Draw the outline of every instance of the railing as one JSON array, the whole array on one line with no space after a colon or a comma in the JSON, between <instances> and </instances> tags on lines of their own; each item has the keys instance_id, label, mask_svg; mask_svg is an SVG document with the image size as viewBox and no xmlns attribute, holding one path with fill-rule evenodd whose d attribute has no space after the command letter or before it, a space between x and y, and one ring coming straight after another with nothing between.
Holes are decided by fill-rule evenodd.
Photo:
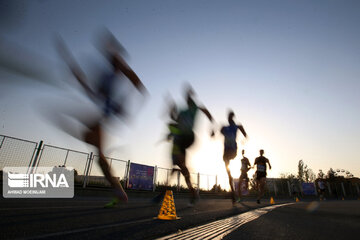
<instances>
[{"instance_id":1,"label":"railing","mask_svg":"<svg viewBox=\"0 0 360 240\"><path fill-rule=\"evenodd\" d=\"M66 166L72 167L76 170L77 174L75 182L85 187L92 184L109 185L105 179L98 163L99 156L94 154L45 144L40 140L40 143L3 135L0 135L0 170L7 166L16 167L43 167ZM158 186L172 186L178 189L183 188L187 188L185 181L179 171L173 172L172 169L155 166L154 190ZM191 180L195 188L199 190L209 191L216 185L221 185L221 188L229 189L229 185L227 177L220 177L216 175L212 175L200 173L190 173ZM344 197L353 197L360 196L360 188L359 183L353 183L347 181L336 183L327 183L326 195L339 198ZM267 182L267 188L266 195L270 196L290 196L294 193L288 179L269 179ZM128 179L130 160L124 160L107 157L113 175L125 184ZM297 183L300 190L301 186Z\"/></svg>"}]
</instances>

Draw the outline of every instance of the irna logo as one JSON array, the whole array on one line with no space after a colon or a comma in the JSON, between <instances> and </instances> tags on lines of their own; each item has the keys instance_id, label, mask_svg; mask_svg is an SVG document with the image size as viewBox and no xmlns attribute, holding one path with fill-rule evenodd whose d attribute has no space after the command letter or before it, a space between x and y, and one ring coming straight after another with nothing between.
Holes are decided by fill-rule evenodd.
<instances>
[{"instance_id":1,"label":"irna logo","mask_svg":"<svg viewBox=\"0 0 360 240\"><path fill-rule=\"evenodd\" d=\"M3 167L3 197L8 198L72 198L74 195L74 178L75 172L74 168L61 166L57 167L38 167L34 168L20 167Z\"/></svg>"},{"instance_id":2,"label":"irna logo","mask_svg":"<svg viewBox=\"0 0 360 240\"><path fill-rule=\"evenodd\" d=\"M64 187L68 188L70 186L69 185L64 174L30 174L9 173L11 172L8 173L8 186L10 187L21 188L35 188L39 187L46 188L50 186L54 188L60 188Z\"/></svg>"}]
</instances>

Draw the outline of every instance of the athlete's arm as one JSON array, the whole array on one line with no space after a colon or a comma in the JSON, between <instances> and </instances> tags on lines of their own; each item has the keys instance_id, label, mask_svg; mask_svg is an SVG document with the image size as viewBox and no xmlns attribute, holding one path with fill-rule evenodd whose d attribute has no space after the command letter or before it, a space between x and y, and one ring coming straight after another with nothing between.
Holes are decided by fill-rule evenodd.
<instances>
[{"instance_id":1,"label":"athlete's arm","mask_svg":"<svg viewBox=\"0 0 360 240\"><path fill-rule=\"evenodd\" d=\"M242 125L239 125L237 126L240 131L241 131L245 138L247 138L247 134L245 130Z\"/></svg>"},{"instance_id":2,"label":"athlete's arm","mask_svg":"<svg viewBox=\"0 0 360 240\"><path fill-rule=\"evenodd\" d=\"M123 58L117 55L118 56L116 56L119 61L119 67L120 69L124 74L132 83L138 90L142 92L147 94L148 92L147 90L139 78L136 74L128 65L124 60Z\"/></svg>"},{"instance_id":3,"label":"athlete's arm","mask_svg":"<svg viewBox=\"0 0 360 240\"><path fill-rule=\"evenodd\" d=\"M66 63L73 74L82 87L85 89L86 93L92 97L96 95L94 91L91 89L87 83L87 79L86 76L77 63L75 59L66 45L64 40L59 36L57 36L55 44L58 51L60 55L64 61Z\"/></svg>"},{"instance_id":4,"label":"athlete's arm","mask_svg":"<svg viewBox=\"0 0 360 240\"><path fill-rule=\"evenodd\" d=\"M199 108L207 117L212 123L214 120L212 116L208 110L204 107L199 107Z\"/></svg>"},{"instance_id":5,"label":"athlete's arm","mask_svg":"<svg viewBox=\"0 0 360 240\"><path fill-rule=\"evenodd\" d=\"M269 169L271 169L271 165L268 159L267 158L267 162L269 166Z\"/></svg>"},{"instance_id":6,"label":"athlete's arm","mask_svg":"<svg viewBox=\"0 0 360 240\"><path fill-rule=\"evenodd\" d=\"M90 88L86 82L86 77L83 71L79 68L74 67L70 67L71 70L73 74L82 87L85 89L86 93L92 97L94 97L96 95L94 91Z\"/></svg>"},{"instance_id":7,"label":"athlete's arm","mask_svg":"<svg viewBox=\"0 0 360 240\"><path fill-rule=\"evenodd\" d=\"M198 107L199 109L200 110L204 113L211 122L212 123L214 123L214 120L212 116L208 110L204 107ZM214 136L215 134L214 130L211 131L211 136Z\"/></svg>"},{"instance_id":8,"label":"athlete's arm","mask_svg":"<svg viewBox=\"0 0 360 240\"><path fill-rule=\"evenodd\" d=\"M252 168L251 167L250 161L247 159L247 165L250 167L248 169Z\"/></svg>"}]
</instances>

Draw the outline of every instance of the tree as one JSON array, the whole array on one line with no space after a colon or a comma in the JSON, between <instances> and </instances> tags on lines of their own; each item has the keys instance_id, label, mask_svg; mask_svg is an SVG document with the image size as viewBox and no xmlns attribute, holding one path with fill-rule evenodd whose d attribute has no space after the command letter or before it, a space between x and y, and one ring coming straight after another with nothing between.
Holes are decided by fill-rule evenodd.
<instances>
[{"instance_id":1,"label":"tree","mask_svg":"<svg viewBox=\"0 0 360 240\"><path fill-rule=\"evenodd\" d=\"M304 173L304 178L302 179L306 182L309 182L309 176L310 178L309 173L309 169L307 165L305 163L304 167L304 171L303 169Z\"/></svg>"},{"instance_id":2,"label":"tree","mask_svg":"<svg viewBox=\"0 0 360 240\"><path fill-rule=\"evenodd\" d=\"M317 176L319 179L323 179L325 176L325 174L321 171L323 170L319 169L319 172Z\"/></svg>"},{"instance_id":3,"label":"tree","mask_svg":"<svg viewBox=\"0 0 360 240\"><path fill-rule=\"evenodd\" d=\"M297 178L302 182L304 177L304 162L301 160L299 160L298 165L298 174Z\"/></svg>"},{"instance_id":4,"label":"tree","mask_svg":"<svg viewBox=\"0 0 360 240\"><path fill-rule=\"evenodd\" d=\"M281 179L286 179L291 180L296 179L296 176L294 174L286 173L281 173L280 176Z\"/></svg>"},{"instance_id":5,"label":"tree","mask_svg":"<svg viewBox=\"0 0 360 240\"><path fill-rule=\"evenodd\" d=\"M327 176L325 176L329 179L335 179L336 175L336 173L331 167L327 173Z\"/></svg>"}]
</instances>

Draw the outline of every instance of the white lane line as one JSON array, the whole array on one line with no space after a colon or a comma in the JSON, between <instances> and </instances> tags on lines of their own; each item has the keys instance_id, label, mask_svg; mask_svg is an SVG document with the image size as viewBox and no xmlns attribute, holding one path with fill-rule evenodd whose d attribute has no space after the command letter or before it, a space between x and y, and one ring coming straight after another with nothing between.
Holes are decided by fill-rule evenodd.
<instances>
[{"instance_id":1,"label":"white lane line","mask_svg":"<svg viewBox=\"0 0 360 240\"><path fill-rule=\"evenodd\" d=\"M177 240L184 239L188 240L193 239L208 239L219 240L233 231L242 225L243 225L256 219L262 215L267 213L271 211L276 208L289 205L295 203L285 203L287 204L274 205L262 208L257 209L244 213L225 219L220 220L186 230L182 232L173 234L157 239L158 240L165 240L170 239L172 240L179 239ZM204 235L204 229L208 230ZM216 225L218 227L212 227Z\"/></svg>"}]
</instances>

